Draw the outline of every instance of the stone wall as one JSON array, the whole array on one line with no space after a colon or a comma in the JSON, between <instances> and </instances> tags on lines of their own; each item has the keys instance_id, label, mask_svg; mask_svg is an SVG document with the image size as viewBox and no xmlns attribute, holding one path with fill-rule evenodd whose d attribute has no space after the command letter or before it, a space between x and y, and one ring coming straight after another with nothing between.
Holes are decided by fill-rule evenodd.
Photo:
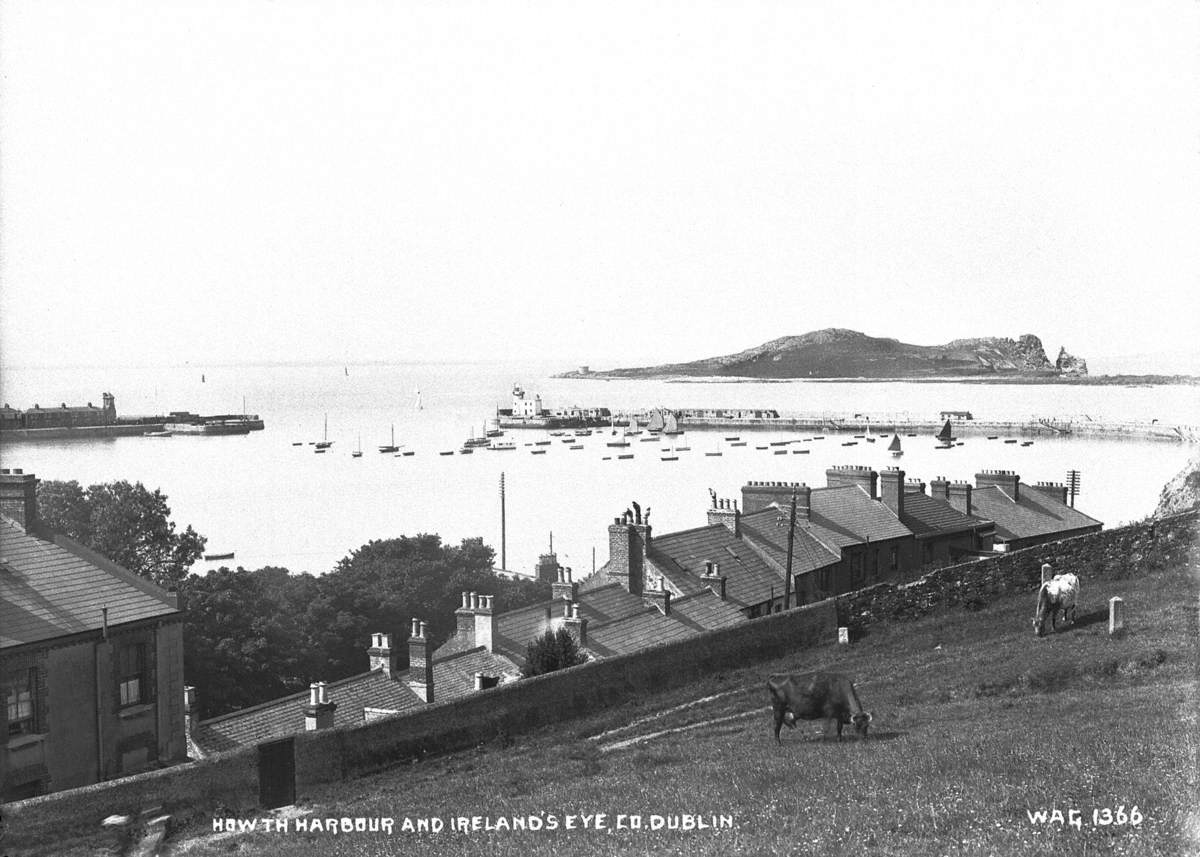
<instances>
[{"instance_id":1,"label":"stone wall","mask_svg":"<svg viewBox=\"0 0 1200 857\"><path fill-rule=\"evenodd\" d=\"M1015 592L1034 592L1040 583L1040 566L1048 562L1056 573L1072 572L1079 576L1085 594L1089 579L1113 579L1150 572L1182 560L1196 536L1198 513L1194 512L1163 519L1146 521L1111 530L1066 539L968 563L943 567L907 584L885 583L837 597L838 623L851 629L852 636L868 633L869 626L879 622L912 620L939 609L963 606L980 610L996 596Z\"/></svg>"}]
</instances>

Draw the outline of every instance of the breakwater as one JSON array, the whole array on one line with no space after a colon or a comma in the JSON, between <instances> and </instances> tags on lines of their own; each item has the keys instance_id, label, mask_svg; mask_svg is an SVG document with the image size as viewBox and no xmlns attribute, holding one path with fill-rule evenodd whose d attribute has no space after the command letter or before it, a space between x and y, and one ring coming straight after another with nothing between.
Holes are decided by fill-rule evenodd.
<instances>
[{"instance_id":1,"label":"breakwater","mask_svg":"<svg viewBox=\"0 0 1200 857\"><path fill-rule=\"evenodd\" d=\"M194 421L182 421L176 416L164 417L154 421L86 426L60 426L41 428L5 428L0 431L0 442L26 441L88 440L145 435L152 432L160 433L168 430L173 434L208 436L246 433L264 429L264 422L256 416L240 417L223 416L198 418Z\"/></svg>"},{"instance_id":2,"label":"breakwater","mask_svg":"<svg viewBox=\"0 0 1200 857\"><path fill-rule=\"evenodd\" d=\"M713 410L686 409L674 412L681 430L731 429L860 434L936 435L943 427L946 419L916 419L891 415L812 413L780 414L767 416L741 416L735 409ZM1143 440L1190 443L1200 443L1200 426L1136 421L1110 422L1074 417L1032 417L1020 420L995 420L963 419L950 421L954 436L991 436L1024 437L1073 436L1092 438ZM641 426L650 420L652 410L614 414L613 425L627 426L636 420Z\"/></svg>"}]
</instances>

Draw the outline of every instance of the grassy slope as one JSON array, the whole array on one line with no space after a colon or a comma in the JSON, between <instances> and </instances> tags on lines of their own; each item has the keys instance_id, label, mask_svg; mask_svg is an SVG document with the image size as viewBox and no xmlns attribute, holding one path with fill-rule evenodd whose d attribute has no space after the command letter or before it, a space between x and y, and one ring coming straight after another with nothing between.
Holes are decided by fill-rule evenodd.
<instances>
[{"instance_id":1,"label":"grassy slope","mask_svg":"<svg viewBox=\"0 0 1200 857\"><path fill-rule=\"evenodd\" d=\"M1079 623L1073 628L1038 641L1031 631L1032 596L1000 599L980 612L953 611L915 623L879 629L850 648L826 648L712 677L703 683L524 736L510 746L490 746L322 789L300 798L318 816L421 816L609 813L732 814L736 828L724 832L498 833L374 836L366 834L206 835L207 816L174 837L173 853L210 854L663 854L793 853L831 855L988 854L1181 854L1200 850L1200 815L1192 813L1197 799L1197 564L1172 568L1138 580L1085 581ZM783 733L783 747L773 744L764 680L768 672L834 667L855 677L864 704L876 715L870 742L824 740L816 723ZM1137 805L1145 819L1138 829L1090 826L1092 808ZM1030 823L1027 809L1082 809L1084 829ZM1107 636L1105 603L1112 594L1126 598L1130 630L1120 638ZM691 725L642 743L615 748L616 741Z\"/></svg>"}]
</instances>

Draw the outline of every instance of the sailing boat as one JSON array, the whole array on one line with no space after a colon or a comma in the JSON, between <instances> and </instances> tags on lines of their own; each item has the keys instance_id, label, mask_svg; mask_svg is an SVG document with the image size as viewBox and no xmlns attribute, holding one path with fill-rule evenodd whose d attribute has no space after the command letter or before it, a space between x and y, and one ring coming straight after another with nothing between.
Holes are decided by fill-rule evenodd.
<instances>
[{"instance_id":1,"label":"sailing boat","mask_svg":"<svg viewBox=\"0 0 1200 857\"><path fill-rule=\"evenodd\" d=\"M358 445L356 450L351 453L353 458L361 458L363 454L361 447L361 433L359 433L358 438Z\"/></svg>"},{"instance_id":2,"label":"sailing boat","mask_svg":"<svg viewBox=\"0 0 1200 857\"><path fill-rule=\"evenodd\" d=\"M664 427L661 434L668 435L679 435L684 432L679 428L676 416L671 412L667 411L664 420Z\"/></svg>"},{"instance_id":3,"label":"sailing boat","mask_svg":"<svg viewBox=\"0 0 1200 857\"><path fill-rule=\"evenodd\" d=\"M936 436L942 445L947 447L952 445L953 438L951 421L947 419L942 428Z\"/></svg>"},{"instance_id":4,"label":"sailing boat","mask_svg":"<svg viewBox=\"0 0 1200 857\"><path fill-rule=\"evenodd\" d=\"M324 429L323 440L314 444L316 451L323 451L329 448L332 444L332 442L328 440L328 418L326 412L324 420Z\"/></svg>"},{"instance_id":5,"label":"sailing boat","mask_svg":"<svg viewBox=\"0 0 1200 857\"><path fill-rule=\"evenodd\" d=\"M903 455L903 452L901 446L901 442L898 434L894 434L888 448L893 457L899 457Z\"/></svg>"},{"instance_id":6,"label":"sailing boat","mask_svg":"<svg viewBox=\"0 0 1200 857\"><path fill-rule=\"evenodd\" d=\"M391 440L390 444L384 445L380 445L378 449L380 453L394 453L398 450L398 446L394 443L394 423L391 426Z\"/></svg>"},{"instance_id":7,"label":"sailing boat","mask_svg":"<svg viewBox=\"0 0 1200 857\"><path fill-rule=\"evenodd\" d=\"M421 394L419 387L416 392L415 410L423 410L423 406Z\"/></svg>"}]
</instances>

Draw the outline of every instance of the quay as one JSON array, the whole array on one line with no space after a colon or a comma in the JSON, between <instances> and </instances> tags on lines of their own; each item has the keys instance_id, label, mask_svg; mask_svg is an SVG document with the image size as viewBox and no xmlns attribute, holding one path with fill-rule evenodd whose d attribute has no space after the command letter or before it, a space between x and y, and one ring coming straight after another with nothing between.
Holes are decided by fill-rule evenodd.
<instances>
[{"instance_id":1,"label":"quay","mask_svg":"<svg viewBox=\"0 0 1200 857\"><path fill-rule=\"evenodd\" d=\"M1086 419L1054 417L1032 417L1028 420L1012 421L980 420L949 420L954 436L1003 436L1041 437L1054 436L1165 441L1169 442L1200 443L1200 426L1178 425L1154 422L1104 422ZM701 416L682 411L677 417L681 429L716 429L777 430L820 433L877 434L937 434L945 424L945 420L919 419L887 417L871 418L867 415L798 414L769 417ZM616 425L624 425L635 419L642 421L641 413L615 417Z\"/></svg>"},{"instance_id":2,"label":"quay","mask_svg":"<svg viewBox=\"0 0 1200 857\"><path fill-rule=\"evenodd\" d=\"M654 433L674 434L691 429L731 429L862 434L938 434L949 421L954 436L983 435L1035 437L1062 436L1200 443L1200 426L1167 423L1156 420L1111 422L1093 420L1089 417L1033 416L1025 420L977 420L970 411L943 409L936 419L906 414L784 413L768 408L653 408L637 410L615 411L603 407L587 408L573 407L552 409L544 407L540 396L530 396L518 385L513 387L512 408L497 409L497 422L503 429L541 429L638 426Z\"/></svg>"},{"instance_id":3,"label":"quay","mask_svg":"<svg viewBox=\"0 0 1200 857\"><path fill-rule=\"evenodd\" d=\"M228 414L204 416L185 411L174 411L167 415L141 416L117 416L114 397L104 392L101 407L89 403L84 406L68 406L65 402L57 407L42 408L39 404L27 410L15 409L6 404L0 410L0 440L19 441L89 439L156 434L216 435L243 434L264 429L264 421L257 414Z\"/></svg>"}]
</instances>

